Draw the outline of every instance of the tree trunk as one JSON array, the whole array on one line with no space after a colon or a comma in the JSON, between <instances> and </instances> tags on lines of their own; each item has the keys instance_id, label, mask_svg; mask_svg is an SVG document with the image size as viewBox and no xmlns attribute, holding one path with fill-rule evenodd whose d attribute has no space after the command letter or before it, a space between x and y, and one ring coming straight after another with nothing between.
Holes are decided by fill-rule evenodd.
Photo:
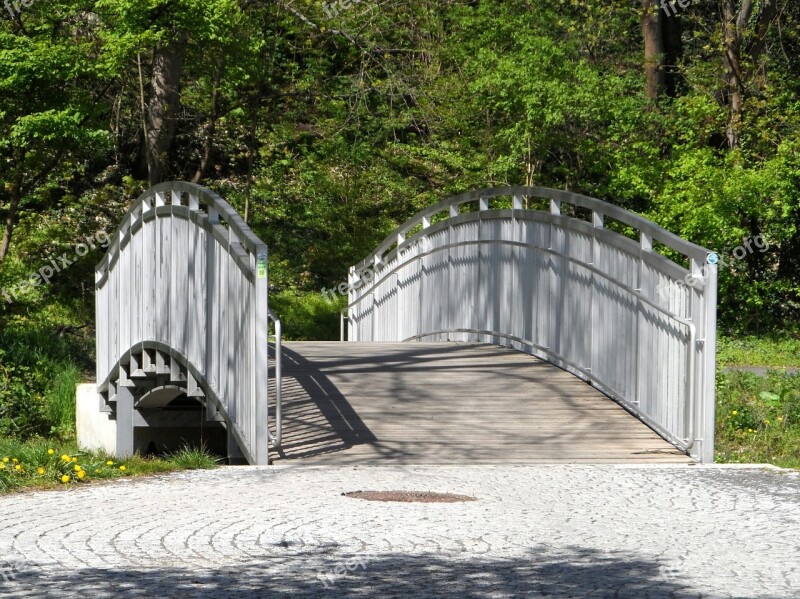
<instances>
[{"instance_id":1,"label":"tree trunk","mask_svg":"<svg viewBox=\"0 0 800 599\"><path fill-rule=\"evenodd\" d=\"M721 0L722 10L725 57L725 77L729 110L729 116L726 132L729 149L739 148L745 97L746 82L759 70L759 64L765 46L766 36L777 13L776 0L762 0L759 4L759 11L748 43L744 44L755 8L754 0L742 0L737 11L736 0Z\"/></svg>"},{"instance_id":2,"label":"tree trunk","mask_svg":"<svg viewBox=\"0 0 800 599\"><path fill-rule=\"evenodd\" d=\"M11 242L13 233L17 219L17 215L22 196L24 195L23 189L23 185L25 173L23 165L25 158L25 151L16 154L17 167L13 182L9 190L9 208L5 220L2 242L0 242L0 265L4 262L9 252ZM47 168L38 174L45 177L49 169ZM57 161L61 156L56 156Z\"/></svg>"},{"instance_id":3,"label":"tree trunk","mask_svg":"<svg viewBox=\"0 0 800 599\"><path fill-rule=\"evenodd\" d=\"M0 265L4 262L7 256L9 250L14 227L16 222L16 216L20 201L20 186L16 183L12 188L9 208L6 216L3 237L0 246Z\"/></svg>"},{"instance_id":4,"label":"tree trunk","mask_svg":"<svg viewBox=\"0 0 800 599\"><path fill-rule=\"evenodd\" d=\"M680 6L676 4L674 13L671 7L668 12L662 8L660 15L660 23L664 54L663 65L665 84L665 94L671 98L676 98L679 94L679 86L682 79L680 65L683 55L682 30L682 20L680 16Z\"/></svg>"},{"instance_id":5,"label":"tree trunk","mask_svg":"<svg viewBox=\"0 0 800 599\"><path fill-rule=\"evenodd\" d=\"M723 0L722 8L726 71L725 75L728 94L729 114L726 135L729 148L734 149L739 147L741 119L744 101L744 93L741 58L741 32L737 26L737 20L745 13L737 13L734 0ZM744 22L746 23L752 8L752 0L745 0L740 11L747 11L748 15Z\"/></svg>"},{"instance_id":6,"label":"tree trunk","mask_svg":"<svg viewBox=\"0 0 800 599\"><path fill-rule=\"evenodd\" d=\"M642 0L642 10L641 21L644 43L644 63L646 79L646 97L656 100L663 93L665 86L665 79L663 67L664 53L664 44L660 22L663 17L658 0Z\"/></svg>"},{"instance_id":7,"label":"tree trunk","mask_svg":"<svg viewBox=\"0 0 800 599\"><path fill-rule=\"evenodd\" d=\"M219 90L223 67L223 60L220 58L215 69L212 85L211 110L204 140L203 151L200 162L193 178L191 182L199 183L206 171L210 163L213 149L213 142L215 138L217 123L219 119Z\"/></svg>"},{"instance_id":8,"label":"tree trunk","mask_svg":"<svg viewBox=\"0 0 800 599\"><path fill-rule=\"evenodd\" d=\"M186 35L181 35L166 46L157 48L154 53L150 96L147 117L147 132L145 140L149 182L152 186L161 182L167 173L166 167L168 155L175 133L176 118L180 104L180 90Z\"/></svg>"}]
</instances>

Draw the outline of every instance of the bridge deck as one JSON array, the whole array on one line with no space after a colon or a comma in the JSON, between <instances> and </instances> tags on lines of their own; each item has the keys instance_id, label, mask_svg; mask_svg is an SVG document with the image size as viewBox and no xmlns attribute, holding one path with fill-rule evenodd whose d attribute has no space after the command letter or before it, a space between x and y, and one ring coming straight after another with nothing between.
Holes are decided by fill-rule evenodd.
<instances>
[{"instance_id":1,"label":"bridge deck","mask_svg":"<svg viewBox=\"0 0 800 599\"><path fill-rule=\"evenodd\" d=\"M307 463L365 464L386 463L431 464L658 462L692 462L624 409L572 375L525 354L491 345L454 343L367 343L293 342L284 344L284 414L283 447L270 456L276 462L289 460Z\"/></svg>"}]
</instances>

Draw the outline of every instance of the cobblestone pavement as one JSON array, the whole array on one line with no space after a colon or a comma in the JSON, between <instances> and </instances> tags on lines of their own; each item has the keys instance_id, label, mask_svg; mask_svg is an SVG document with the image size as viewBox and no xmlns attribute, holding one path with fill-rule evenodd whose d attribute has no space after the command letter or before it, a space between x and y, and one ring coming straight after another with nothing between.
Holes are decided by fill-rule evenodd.
<instances>
[{"instance_id":1,"label":"cobblestone pavement","mask_svg":"<svg viewBox=\"0 0 800 599\"><path fill-rule=\"evenodd\" d=\"M4 521L0 533L0 595L12 597L203 597L633 597L800 597L800 475L772 469L686 466L618 466L334 467L279 466L264 468L228 468L82 486L68 490L19 494L0 498ZM474 496L478 501L463 503L377 503L341 496L354 490L407 490L449 492Z\"/></svg>"}]
</instances>

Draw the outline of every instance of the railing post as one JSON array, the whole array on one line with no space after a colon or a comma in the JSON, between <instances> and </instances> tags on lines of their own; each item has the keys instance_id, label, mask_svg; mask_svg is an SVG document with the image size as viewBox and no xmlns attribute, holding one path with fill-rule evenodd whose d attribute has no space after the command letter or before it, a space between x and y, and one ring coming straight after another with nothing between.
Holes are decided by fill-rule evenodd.
<instances>
[{"instance_id":1,"label":"railing post","mask_svg":"<svg viewBox=\"0 0 800 599\"><path fill-rule=\"evenodd\" d=\"M701 434L703 439L701 460L705 463L715 463L715 449L714 440L715 428L716 352L716 330L718 266L707 258L706 271L706 280L703 292L704 312L703 316L702 331L704 338L702 367L704 374L701 399L703 407L702 424Z\"/></svg>"},{"instance_id":2,"label":"railing post","mask_svg":"<svg viewBox=\"0 0 800 599\"><path fill-rule=\"evenodd\" d=\"M642 378L641 374L642 354L642 333L643 305L641 300L638 296L636 299L636 328L635 335L636 351L635 370L636 382L635 405L641 406L642 392ZM645 233L640 231L640 253L636 277L637 282L635 289L642 295L644 291L644 281L645 267L644 254L652 251L652 238Z\"/></svg>"},{"instance_id":3,"label":"railing post","mask_svg":"<svg viewBox=\"0 0 800 599\"><path fill-rule=\"evenodd\" d=\"M454 308L454 304L452 295L453 285L453 259L452 254L453 234L453 227L452 222L448 222L448 233L447 266L447 284L445 300L447 308L446 312L447 328L449 330L453 329L452 322L453 320L452 315ZM449 220L457 217L459 213L458 205L454 204L449 204ZM451 341L450 332L447 335L447 341ZM423 306L423 309L429 309L429 306Z\"/></svg>"},{"instance_id":4,"label":"railing post","mask_svg":"<svg viewBox=\"0 0 800 599\"><path fill-rule=\"evenodd\" d=\"M254 366L255 388L255 437L253 441L256 464L261 465L269 464L269 427L268 404L268 346L269 328L268 283L267 267L268 255L267 246L262 244L256 247L255 298L254 314L255 354Z\"/></svg>"},{"instance_id":5,"label":"railing post","mask_svg":"<svg viewBox=\"0 0 800 599\"><path fill-rule=\"evenodd\" d=\"M588 355L588 365L586 366L589 372L594 372L597 357L595 353L595 340L597 336L596 326L598 321L595 317L595 294L596 278L593 270L590 274L589 286L589 316ZM596 211L592 211L592 222L593 226L591 244L591 265L597 267L598 254L597 229L602 229L604 226L604 215Z\"/></svg>"}]
</instances>

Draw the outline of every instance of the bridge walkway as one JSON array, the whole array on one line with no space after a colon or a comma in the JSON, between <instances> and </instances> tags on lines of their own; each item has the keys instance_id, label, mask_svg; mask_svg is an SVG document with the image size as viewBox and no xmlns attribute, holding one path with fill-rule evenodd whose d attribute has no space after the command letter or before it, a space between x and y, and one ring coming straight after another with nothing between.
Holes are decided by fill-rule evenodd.
<instances>
[{"instance_id":1,"label":"bridge walkway","mask_svg":"<svg viewBox=\"0 0 800 599\"><path fill-rule=\"evenodd\" d=\"M390 464L687 463L694 461L676 449L626 410L574 376L532 356L494 345L463 343L291 342L283 344L283 442L280 450L271 450L272 463L335 464Z\"/></svg>"}]
</instances>

